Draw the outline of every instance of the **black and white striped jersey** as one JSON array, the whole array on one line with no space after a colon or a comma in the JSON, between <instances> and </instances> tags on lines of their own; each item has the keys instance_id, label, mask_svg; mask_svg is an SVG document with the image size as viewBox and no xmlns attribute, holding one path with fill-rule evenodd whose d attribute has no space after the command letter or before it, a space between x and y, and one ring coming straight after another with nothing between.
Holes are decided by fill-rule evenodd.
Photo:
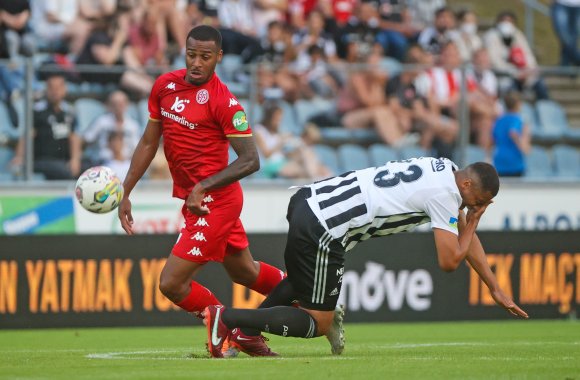
<instances>
[{"instance_id":1,"label":"black and white striped jersey","mask_svg":"<svg viewBox=\"0 0 580 380\"><path fill-rule=\"evenodd\" d=\"M353 171L308 185L312 191L312 195L308 200L309 206L327 231L335 239L339 239L347 252L359 242L374 237L392 234L409 230L420 224L431 222L432 228L440 228L458 234L457 225L458 211L462 201L453 172L458 167L451 161L444 158L422 157L399 161L390 161L382 166Z\"/></svg>"}]
</instances>

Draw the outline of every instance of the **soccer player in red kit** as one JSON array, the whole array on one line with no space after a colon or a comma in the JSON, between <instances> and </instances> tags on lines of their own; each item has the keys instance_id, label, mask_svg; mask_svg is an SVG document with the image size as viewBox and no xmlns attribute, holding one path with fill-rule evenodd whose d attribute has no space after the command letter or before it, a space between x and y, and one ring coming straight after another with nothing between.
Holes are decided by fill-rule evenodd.
<instances>
[{"instance_id":1,"label":"soccer player in red kit","mask_svg":"<svg viewBox=\"0 0 580 380\"><path fill-rule=\"evenodd\" d=\"M243 198L241 186L238 181L259 169L259 159L250 128L243 108L213 71L222 57L220 32L209 26L202 25L191 30L186 39L186 68L161 75L154 84L149 100L150 117L143 135L133 155L130 168L124 182L124 195L118 212L122 227L129 235L133 234L130 196L131 192L150 164L157 150L162 135L164 150L173 180L173 196L186 200L182 209L185 223L161 273L159 288L166 297L186 311L199 315L209 305L220 303L211 291L191 278L209 261L221 262L233 281L265 295L269 293L284 277L283 271L262 262L255 262L249 250L247 237L239 217L242 209ZM262 336L244 336L238 331L229 342L252 356L276 356L267 346ZM237 159L228 165L228 149L230 144L238 155Z\"/></svg>"}]
</instances>

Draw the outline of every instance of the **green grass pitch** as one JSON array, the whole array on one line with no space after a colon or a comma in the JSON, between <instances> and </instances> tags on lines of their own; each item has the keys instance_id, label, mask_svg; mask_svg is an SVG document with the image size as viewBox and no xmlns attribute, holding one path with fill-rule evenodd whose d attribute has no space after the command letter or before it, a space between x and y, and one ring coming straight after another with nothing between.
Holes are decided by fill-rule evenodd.
<instances>
[{"instance_id":1,"label":"green grass pitch","mask_svg":"<svg viewBox=\"0 0 580 380\"><path fill-rule=\"evenodd\" d=\"M208 359L204 345L206 333L203 327L180 328L135 328L27 330L0 330L0 379L268 379L273 380L360 379L543 379L580 380L580 323L568 321L508 321L500 322L346 324L347 344L343 356L332 356L324 337L310 340L270 336L270 346L283 355L278 358L251 358L243 354L234 359Z\"/></svg>"}]
</instances>

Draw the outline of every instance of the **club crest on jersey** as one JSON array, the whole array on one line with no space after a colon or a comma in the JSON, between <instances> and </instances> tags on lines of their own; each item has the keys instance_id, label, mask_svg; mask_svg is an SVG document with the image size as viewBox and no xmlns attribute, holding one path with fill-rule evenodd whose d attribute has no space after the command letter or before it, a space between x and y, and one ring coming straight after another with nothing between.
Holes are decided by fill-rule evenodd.
<instances>
[{"instance_id":1,"label":"club crest on jersey","mask_svg":"<svg viewBox=\"0 0 580 380\"><path fill-rule=\"evenodd\" d=\"M196 100L198 104L204 104L208 102L209 98L209 93L206 89L202 89L198 91L196 95Z\"/></svg>"}]
</instances>

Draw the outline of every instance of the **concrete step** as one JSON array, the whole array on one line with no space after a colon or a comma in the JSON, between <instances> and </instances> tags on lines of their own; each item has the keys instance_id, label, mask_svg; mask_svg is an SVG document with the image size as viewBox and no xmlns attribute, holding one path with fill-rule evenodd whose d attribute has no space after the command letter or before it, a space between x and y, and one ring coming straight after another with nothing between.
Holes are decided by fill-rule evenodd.
<instances>
[{"instance_id":1,"label":"concrete step","mask_svg":"<svg viewBox=\"0 0 580 380\"><path fill-rule=\"evenodd\" d=\"M580 78L576 78L568 76L549 76L543 78L547 86L556 88L557 87L568 87L575 86L576 88L580 87Z\"/></svg>"}]
</instances>

